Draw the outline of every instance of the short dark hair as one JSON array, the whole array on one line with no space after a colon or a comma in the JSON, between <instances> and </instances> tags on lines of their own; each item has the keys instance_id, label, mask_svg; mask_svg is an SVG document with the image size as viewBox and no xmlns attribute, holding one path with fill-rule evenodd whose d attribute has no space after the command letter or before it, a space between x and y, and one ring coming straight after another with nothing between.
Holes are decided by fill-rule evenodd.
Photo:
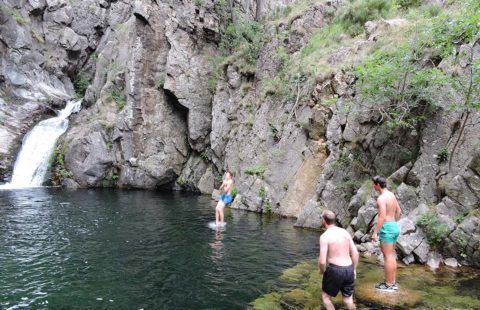
<instances>
[{"instance_id":1,"label":"short dark hair","mask_svg":"<svg viewBox=\"0 0 480 310\"><path fill-rule=\"evenodd\" d=\"M382 188L386 188L387 186L387 181L385 177L377 175L372 178L373 183L380 186Z\"/></svg>"},{"instance_id":2,"label":"short dark hair","mask_svg":"<svg viewBox=\"0 0 480 310\"><path fill-rule=\"evenodd\" d=\"M324 210L322 213L322 217L326 224L330 225L335 224L336 220L336 216L335 213L329 210Z\"/></svg>"}]
</instances>

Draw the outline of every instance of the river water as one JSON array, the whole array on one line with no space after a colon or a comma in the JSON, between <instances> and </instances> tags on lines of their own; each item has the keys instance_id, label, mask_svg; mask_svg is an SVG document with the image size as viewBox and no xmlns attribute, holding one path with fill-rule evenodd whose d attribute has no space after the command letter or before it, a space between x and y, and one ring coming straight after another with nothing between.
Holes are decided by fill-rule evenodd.
<instances>
[{"instance_id":1,"label":"river water","mask_svg":"<svg viewBox=\"0 0 480 310\"><path fill-rule=\"evenodd\" d=\"M291 220L265 217L241 211L227 210L226 218L227 226L224 231L212 231L207 224L215 217L210 197L145 191L87 190L69 191L47 188L13 190L0 190L0 309L34 308L39 309L241 309L257 297L270 291L281 272L306 259L316 258L318 251L318 233L294 228Z\"/></svg>"}]
</instances>

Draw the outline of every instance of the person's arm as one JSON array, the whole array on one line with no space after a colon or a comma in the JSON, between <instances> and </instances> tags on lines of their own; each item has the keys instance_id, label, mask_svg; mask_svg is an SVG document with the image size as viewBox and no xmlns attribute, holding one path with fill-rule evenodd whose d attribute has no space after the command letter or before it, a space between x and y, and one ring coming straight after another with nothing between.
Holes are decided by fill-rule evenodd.
<instances>
[{"instance_id":1,"label":"person's arm","mask_svg":"<svg viewBox=\"0 0 480 310\"><path fill-rule=\"evenodd\" d=\"M396 206L395 217L397 222L399 220L402 213L402 211L400 207L398 202L397 202Z\"/></svg>"},{"instance_id":2,"label":"person's arm","mask_svg":"<svg viewBox=\"0 0 480 310\"><path fill-rule=\"evenodd\" d=\"M222 190L226 184L226 183L227 182L223 181L219 189L221 192Z\"/></svg>"},{"instance_id":3,"label":"person's arm","mask_svg":"<svg viewBox=\"0 0 480 310\"><path fill-rule=\"evenodd\" d=\"M320 251L318 263L319 272L322 274L324 273L326 268L326 264L328 248L328 243L325 237L321 235L320 240Z\"/></svg>"},{"instance_id":4,"label":"person's arm","mask_svg":"<svg viewBox=\"0 0 480 310\"><path fill-rule=\"evenodd\" d=\"M350 236L350 252L354 269L355 279L356 277L356 270L358 265L359 259L359 254L357 249L354 243L352 238Z\"/></svg>"},{"instance_id":5,"label":"person's arm","mask_svg":"<svg viewBox=\"0 0 480 310\"><path fill-rule=\"evenodd\" d=\"M378 211L378 215L377 224L372 235L372 240L377 241L378 239L378 233L382 226L385 220L386 210L386 204L384 200L382 199L378 199L377 202Z\"/></svg>"}]
</instances>

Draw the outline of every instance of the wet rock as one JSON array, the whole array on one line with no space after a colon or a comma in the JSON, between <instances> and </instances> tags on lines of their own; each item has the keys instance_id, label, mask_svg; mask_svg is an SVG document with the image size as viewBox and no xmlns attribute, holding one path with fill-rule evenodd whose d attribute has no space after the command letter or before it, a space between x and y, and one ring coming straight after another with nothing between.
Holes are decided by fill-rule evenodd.
<instances>
[{"instance_id":1,"label":"wet rock","mask_svg":"<svg viewBox=\"0 0 480 310\"><path fill-rule=\"evenodd\" d=\"M458 261L454 258L448 258L444 260L444 264L449 267L455 268L459 267Z\"/></svg>"},{"instance_id":2,"label":"wet rock","mask_svg":"<svg viewBox=\"0 0 480 310\"><path fill-rule=\"evenodd\" d=\"M408 255L402 259L402 262L407 265L409 265L415 262L415 258L413 254L410 254Z\"/></svg>"},{"instance_id":3,"label":"wet rock","mask_svg":"<svg viewBox=\"0 0 480 310\"><path fill-rule=\"evenodd\" d=\"M63 189L64 188L68 189L72 189L74 190L79 188L79 184L72 179L63 179L61 183Z\"/></svg>"},{"instance_id":4,"label":"wet rock","mask_svg":"<svg viewBox=\"0 0 480 310\"><path fill-rule=\"evenodd\" d=\"M281 303L284 304L289 305L289 307L301 306L305 304L311 297L311 295L307 292L301 289L297 288L284 294L281 298Z\"/></svg>"},{"instance_id":5,"label":"wet rock","mask_svg":"<svg viewBox=\"0 0 480 310\"><path fill-rule=\"evenodd\" d=\"M207 194L211 193L214 187L214 177L215 177L211 167L209 167L205 172L205 173L200 179L197 186L201 194Z\"/></svg>"},{"instance_id":6,"label":"wet rock","mask_svg":"<svg viewBox=\"0 0 480 310\"><path fill-rule=\"evenodd\" d=\"M321 214L322 210L316 199L310 199L305 206L303 210L299 215L294 225L300 227L305 227L310 228L317 229L321 228L322 223L321 218Z\"/></svg>"},{"instance_id":7,"label":"wet rock","mask_svg":"<svg viewBox=\"0 0 480 310\"><path fill-rule=\"evenodd\" d=\"M397 291L393 292L383 292L378 290L374 288L375 282L364 282L358 284L356 288L356 298L363 301L386 307L413 308L421 302L421 298L419 294L415 291L403 287Z\"/></svg>"},{"instance_id":8,"label":"wet rock","mask_svg":"<svg viewBox=\"0 0 480 310\"><path fill-rule=\"evenodd\" d=\"M220 190L216 189L214 189L211 194L212 200L219 201L221 193ZM237 198L239 195L241 194L237 194Z\"/></svg>"},{"instance_id":9,"label":"wet rock","mask_svg":"<svg viewBox=\"0 0 480 310\"><path fill-rule=\"evenodd\" d=\"M84 187L89 186L95 186L101 183L106 175L107 171L114 162L114 158L108 148L105 139L100 131L93 131L81 139L78 139L71 142L65 154L65 166L75 174L75 180L79 185Z\"/></svg>"},{"instance_id":10,"label":"wet rock","mask_svg":"<svg viewBox=\"0 0 480 310\"><path fill-rule=\"evenodd\" d=\"M427 265L432 269L438 269L440 265L442 262L442 257L440 253L433 251L428 254L427 261Z\"/></svg>"}]
</instances>

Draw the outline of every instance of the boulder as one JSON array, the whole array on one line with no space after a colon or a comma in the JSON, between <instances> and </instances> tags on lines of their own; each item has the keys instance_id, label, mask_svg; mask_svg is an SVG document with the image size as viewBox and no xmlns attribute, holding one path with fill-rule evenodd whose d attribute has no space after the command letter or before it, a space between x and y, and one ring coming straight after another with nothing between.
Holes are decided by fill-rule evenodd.
<instances>
[{"instance_id":1,"label":"boulder","mask_svg":"<svg viewBox=\"0 0 480 310\"><path fill-rule=\"evenodd\" d=\"M454 268L460 267L459 266L458 261L454 258L448 258L444 260L444 264L449 267Z\"/></svg>"},{"instance_id":2,"label":"boulder","mask_svg":"<svg viewBox=\"0 0 480 310\"><path fill-rule=\"evenodd\" d=\"M412 253L422 242L424 238L422 233L421 235L421 233L419 232L413 233L405 235L400 235L397 241L397 247L400 252L404 256L406 256Z\"/></svg>"},{"instance_id":3,"label":"boulder","mask_svg":"<svg viewBox=\"0 0 480 310\"><path fill-rule=\"evenodd\" d=\"M315 229L320 229L322 224L321 218L321 214L322 210L318 202L314 199L310 199L301 212L298 217L294 225L298 227L305 227Z\"/></svg>"},{"instance_id":4,"label":"boulder","mask_svg":"<svg viewBox=\"0 0 480 310\"><path fill-rule=\"evenodd\" d=\"M365 233L369 232L369 229L374 222L374 218L376 218L377 212L376 203L375 199L371 198L370 198L365 205L360 208L357 215L357 224L355 225L355 229L360 230Z\"/></svg>"},{"instance_id":5,"label":"boulder","mask_svg":"<svg viewBox=\"0 0 480 310\"><path fill-rule=\"evenodd\" d=\"M402 262L407 265L409 265L415 262L415 258L413 254L410 254L408 255L402 259Z\"/></svg>"},{"instance_id":6,"label":"boulder","mask_svg":"<svg viewBox=\"0 0 480 310\"><path fill-rule=\"evenodd\" d=\"M198 182L197 187L202 194L207 194L211 193L214 188L214 175L211 167L209 167L205 172L205 173L200 179Z\"/></svg>"},{"instance_id":7,"label":"boulder","mask_svg":"<svg viewBox=\"0 0 480 310\"><path fill-rule=\"evenodd\" d=\"M413 253L417 262L424 264L427 262L428 258L428 254L430 250L430 247L425 239L413 250Z\"/></svg>"},{"instance_id":8,"label":"boulder","mask_svg":"<svg viewBox=\"0 0 480 310\"><path fill-rule=\"evenodd\" d=\"M363 281L358 283L357 283L355 291L356 298L364 303L369 304L380 305L383 307L387 307L407 309L412 309L421 302L421 296L414 290L403 287L395 292L385 292L377 290L374 286L376 282L368 281Z\"/></svg>"},{"instance_id":9,"label":"boulder","mask_svg":"<svg viewBox=\"0 0 480 310\"><path fill-rule=\"evenodd\" d=\"M435 251L428 253L427 262L427 264L430 268L434 270L439 268L439 267L442 262L442 258L441 254Z\"/></svg>"},{"instance_id":10,"label":"boulder","mask_svg":"<svg viewBox=\"0 0 480 310\"><path fill-rule=\"evenodd\" d=\"M355 240L353 241L360 242L362 238L365 234L359 230L358 230L354 233L353 240Z\"/></svg>"},{"instance_id":11,"label":"boulder","mask_svg":"<svg viewBox=\"0 0 480 310\"><path fill-rule=\"evenodd\" d=\"M391 175L387 178L387 183L388 187L392 187L394 185L399 185L403 183L406 179L409 172L413 166L413 165L410 161L409 163L401 167Z\"/></svg>"},{"instance_id":12,"label":"boulder","mask_svg":"<svg viewBox=\"0 0 480 310\"><path fill-rule=\"evenodd\" d=\"M465 211L467 211L478 205L478 199L476 195L470 190L463 177L457 174L451 181L447 183L445 190L446 194L453 200L461 205L465 207Z\"/></svg>"},{"instance_id":13,"label":"boulder","mask_svg":"<svg viewBox=\"0 0 480 310\"><path fill-rule=\"evenodd\" d=\"M403 183L396 189L398 201L402 210L403 213L407 214L411 211L418 207L418 198L414 187L407 185Z\"/></svg>"}]
</instances>

